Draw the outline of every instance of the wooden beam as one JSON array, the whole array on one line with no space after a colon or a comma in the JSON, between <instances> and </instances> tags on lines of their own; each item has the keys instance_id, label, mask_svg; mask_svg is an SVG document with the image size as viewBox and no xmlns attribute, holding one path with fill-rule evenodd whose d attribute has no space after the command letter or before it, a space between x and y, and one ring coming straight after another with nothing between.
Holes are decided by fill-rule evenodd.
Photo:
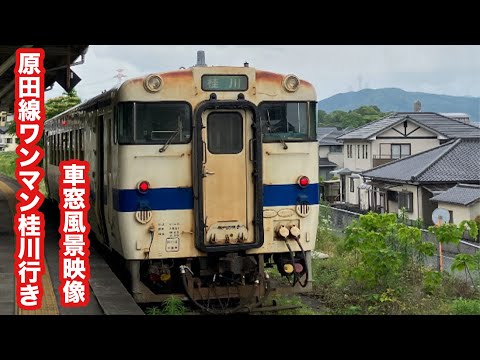
<instances>
[{"instance_id":1,"label":"wooden beam","mask_svg":"<svg viewBox=\"0 0 480 360\"><path fill-rule=\"evenodd\" d=\"M15 63L16 55L15 50L12 55L0 65L0 76L1 76ZM23 45L18 48L29 48L33 47L33 45Z\"/></svg>"},{"instance_id":2,"label":"wooden beam","mask_svg":"<svg viewBox=\"0 0 480 360\"><path fill-rule=\"evenodd\" d=\"M13 89L15 84L15 80L13 80L5 86L4 87L4 88L0 90L0 98L1 98L6 94Z\"/></svg>"}]
</instances>

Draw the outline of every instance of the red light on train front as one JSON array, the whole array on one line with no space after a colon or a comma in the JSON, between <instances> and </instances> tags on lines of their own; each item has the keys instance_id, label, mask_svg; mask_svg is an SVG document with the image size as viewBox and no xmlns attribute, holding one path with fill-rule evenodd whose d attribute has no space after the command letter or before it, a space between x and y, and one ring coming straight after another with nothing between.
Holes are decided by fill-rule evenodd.
<instances>
[{"instance_id":1,"label":"red light on train front","mask_svg":"<svg viewBox=\"0 0 480 360\"><path fill-rule=\"evenodd\" d=\"M138 185L137 187L139 192L143 194L147 192L149 190L150 186L149 182L147 181L141 181Z\"/></svg>"},{"instance_id":2,"label":"red light on train front","mask_svg":"<svg viewBox=\"0 0 480 360\"><path fill-rule=\"evenodd\" d=\"M297 183L300 187L304 188L308 186L310 182L309 178L306 176L300 176L297 181Z\"/></svg>"}]
</instances>

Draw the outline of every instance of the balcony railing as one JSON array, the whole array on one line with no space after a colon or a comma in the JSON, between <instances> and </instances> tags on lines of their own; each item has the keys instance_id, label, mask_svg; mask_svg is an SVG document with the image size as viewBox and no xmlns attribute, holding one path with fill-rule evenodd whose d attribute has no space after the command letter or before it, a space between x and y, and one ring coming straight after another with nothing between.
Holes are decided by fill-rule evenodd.
<instances>
[{"instance_id":1,"label":"balcony railing","mask_svg":"<svg viewBox=\"0 0 480 360\"><path fill-rule=\"evenodd\" d=\"M373 155L373 167L376 167L390 162L396 160L396 159L391 157L391 155Z\"/></svg>"}]
</instances>

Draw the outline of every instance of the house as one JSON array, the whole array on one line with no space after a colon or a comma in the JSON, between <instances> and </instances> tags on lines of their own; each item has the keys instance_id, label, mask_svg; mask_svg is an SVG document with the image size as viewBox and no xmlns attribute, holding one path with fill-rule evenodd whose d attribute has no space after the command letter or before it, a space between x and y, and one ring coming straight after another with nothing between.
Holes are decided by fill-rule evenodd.
<instances>
[{"instance_id":1,"label":"house","mask_svg":"<svg viewBox=\"0 0 480 360\"><path fill-rule=\"evenodd\" d=\"M361 177L365 177L368 194L363 202L362 206L380 212L398 213L401 208L405 208L410 220L423 219L425 225L432 225L431 217L433 210L437 207L435 202L431 201L448 189L454 188L458 184L467 184L480 185L480 138L465 138L453 140L429 150L379 166L361 173ZM473 211L477 211L477 207L472 207Z\"/></svg>"},{"instance_id":2,"label":"house","mask_svg":"<svg viewBox=\"0 0 480 360\"><path fill-rule=\"evenodd\" d=\"M7 112L3 111L0 111L0 128L5 127L7 122Z\"/></svg>"},{"instance_id":3,"label":"house","mask_svg":"<svg viewBox=\"0 0 480 360\"><path fill-rule=\"evenodd\" d=\"M475 220L476 217L480 218L480 184L462 184L457 185L442 193L431 198L430 200L437 203L439 208L443 208L449 211L450 215L450 222L458 225L461 222L465 220Z\"/></svg>"},{"instance_id":4,"label":"house","mask_svg":"<svg viewBox=\"0 0 480 360\"><path fill-rule=\"evenodd\" d=\"M330 172L338 168L342 168L344 159L343 152L343 144L335 139L349 130L339 130L334 127L319 127L317 130L317 139L319 142L319 176L324 180L330 180L334 175Z\"/></svg>"},{"instance_id":5,"label":"house","mask_svg":"<svg viewBox=\"0 0 480 360\"><path fill-rule=\"evenodd\" d=\"M359 174L366 170L377 167L395 160L405 158L439 146L453 139L462 138L480 138L480 128L465 123L461 121L449 118L435 112L404 112L400 113L394 113L378 121L372 122L339 136L337 140L342 141L344 145L344 161L343 168L338 172L341 176L341 188L345 189L342 201L350 205L361 208L361 198L367 196L368 186L364 184L363 178Z\"/></svg>"},{"instance_id":6,"label":"house","mask_svg":"<svg viewBox=\"0 0 480 360\"><path fill-rule=\"evenodd\" d=\"M9 123L5 120L0 123L0 125L4 124L0 128L0 152L5 151L15 151L16 147L20 143L20 139L14 134L10 134L7 132Z\"/></svg>"}]
</instances>

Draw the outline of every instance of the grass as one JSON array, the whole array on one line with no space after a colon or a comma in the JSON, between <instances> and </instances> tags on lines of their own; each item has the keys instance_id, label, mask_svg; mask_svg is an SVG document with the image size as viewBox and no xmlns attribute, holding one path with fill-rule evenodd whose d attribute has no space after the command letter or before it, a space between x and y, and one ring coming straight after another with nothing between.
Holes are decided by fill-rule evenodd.
<instances>
[{"instance_id":1,"label":"grass","mask_svg":"<svg viewBox=\"0 0 480 360\"><path fill-rule=\"evenodd\" d=\"M0 173L11 178L15 179L15 172L17 155L16 152L0 152ZM47 194L45 184L43 179L39 185L39 190L45 197Z\"/></svg>"},{"instance_id":2,"label":"grass","mask_svg":"<svg viewBox=\"0 0 480 360\"><path fill-rule=\"evenodd\" d=\"M0 152L0 173L12 178L15 178L15 169L16 165L15 161L18 155L14 152Z\"/></svg>"},{"instance_id":3,"label":"grass","mask_svg":"<svg viewBox=\"0 0 480 360\"><path fill-rule=\"evenodd\" d=\"M318 315L320 314L304 303L301 298L297 295L288 295L290 296L282 295L277 295L271 298L276 302L276 306L300 306L297 308L278 311L258 313L264 315Z\"/></svg>"},{"instance_id":4,"label":"grass","mask_svg":"<svg viewBox=\"0 0 480 360\"><path fill-rule=\"evenodd\" d=\"M148 315L186 315L187 309L183 303L183 301L177 297L172 295L165 300L161 305L161 307L154 306L146 308L145 313Z\"/></svg>"}]
</instances>

